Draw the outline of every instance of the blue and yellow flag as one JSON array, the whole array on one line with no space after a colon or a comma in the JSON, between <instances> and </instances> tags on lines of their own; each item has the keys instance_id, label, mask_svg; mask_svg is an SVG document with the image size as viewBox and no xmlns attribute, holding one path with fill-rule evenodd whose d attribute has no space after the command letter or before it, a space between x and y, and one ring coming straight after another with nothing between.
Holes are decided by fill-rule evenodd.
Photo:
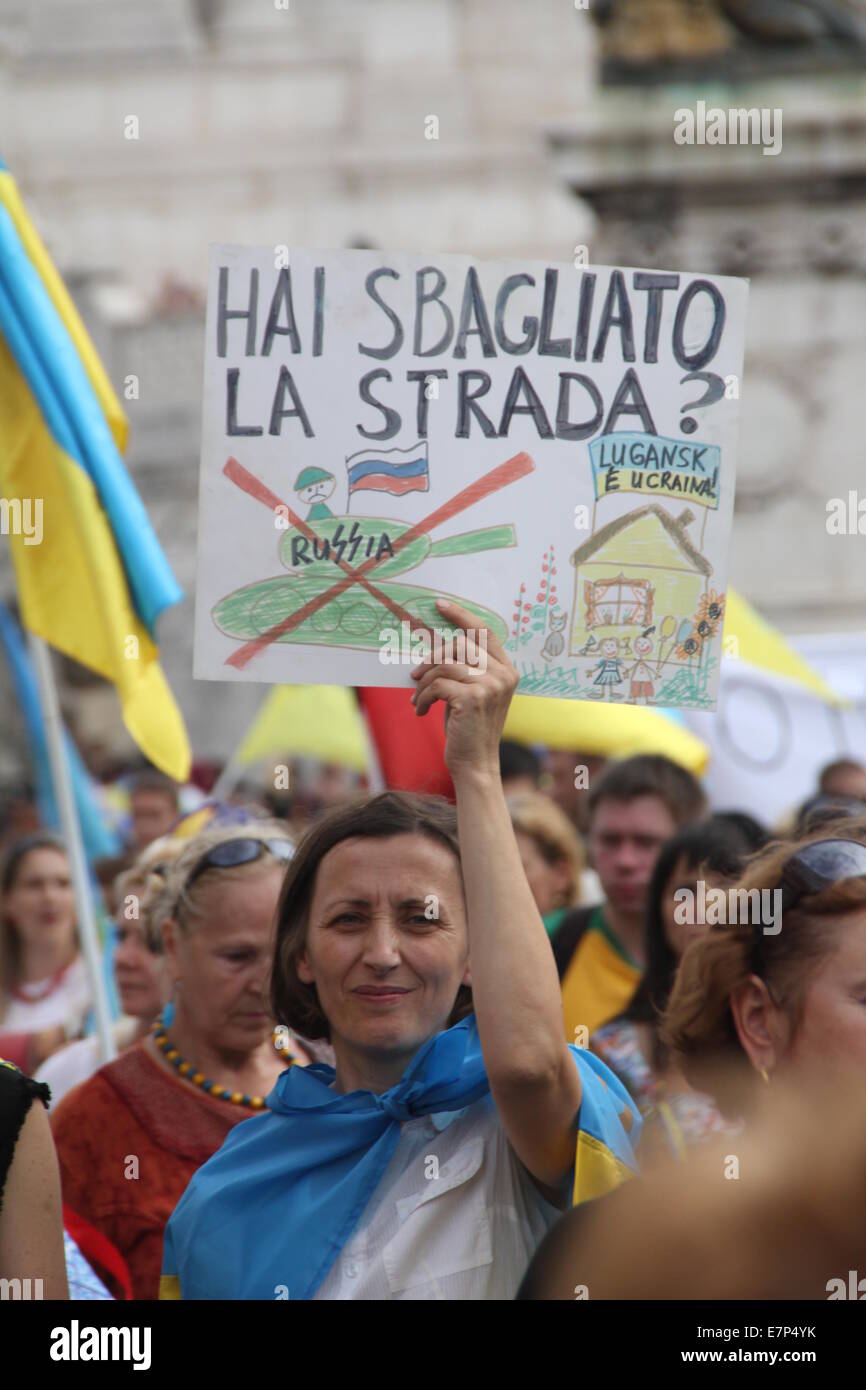
<instances>
[{"instance_id":1,"label":"blue and yellow flag","mask_svg":"<svg viewBox=\"0 0 866 1390\"><path fill-rule=\"evenodd\" d=\"M151 762L178 781L187 780L191 753L183 721L159 664L153 629L161 611L183 598L121 458L128 432L122 410L75 308L23 206L12 176L0 161L0 469L4 530L8 529L23 624L50 644L115 684L128 731Z\"/></svg>"},{"instance_id":2,"label":"blue and yellow flag","mask_svg":"<svg viewBox=\"0 0 866 1390\"><path fill-rule=\"evenodd\" d=\"M39 812L42 822L51 829L60 830L61 823L51 776L43 714L39 699L37 681L18 625L4 604L0 603L0 649L5 654L9 672L28 737ZM119 837L109 826L99 802L97 789L83 763L76 747L64 725L63 736L72 789L86 855L89 861L119 853L121 849Z\"/></svg>"},{"instance_id":3,"label":"blue and yellow flag","mask_svg":"<svg viewBox=\"0 0 866 1390\"><path fill-rule=\"evenodd\" d=\"M604 1195L638 1173L634 1152L640 1137L642 1122L637 1106L620 1080L595 1054L569 1044L572 1055L582 1063L582 1095L576 1151L573 1205ZM594 1084L589 1086L587 1071L594 1075Z\"/></svg>"}]
</instances>

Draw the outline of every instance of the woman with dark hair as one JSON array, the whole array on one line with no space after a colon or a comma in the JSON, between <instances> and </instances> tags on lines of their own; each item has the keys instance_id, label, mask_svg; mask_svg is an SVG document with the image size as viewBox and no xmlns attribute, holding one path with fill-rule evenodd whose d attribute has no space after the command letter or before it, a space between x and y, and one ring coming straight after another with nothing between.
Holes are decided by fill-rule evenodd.
<instances>
[{"instance_id":1,"label":"woman with dark hair","mask_svg":"<svg viewBox=\"0 0 866 1390\"><path fill-rule=\"evenodd\" d=\"M0 1053L27 1072L33 1072L55 1049L82 1033L90 1002L86 969L77 941L75 905L67 853L63 842L50 832L39 832L16 841L7 851L0 872Z\"/></svg>"},{"instance_id":2,"label":"woman with dark hair","mask_svg":"<svg viewBox=\"0 0 866 1390\"><path fill-rule=\"evenodd\" d=\"M754 843L730 816L721 815L687 826L672 837L659 854L648 892L645 941L646 970L632 1000L623 1014L591 1035L590 1046L619 1075L638 1104L646 1122L641 1154L643 1168L656 1154L671 1150L681 1157L687 1145L729 1128L708 1098L690 1089L660 1035L659 1027L683 953L691 941L706 928L706 923L694 919L697 914L681 910L688 902L699 903L698 879L704 883L704 899L708 890L734 882Z\"/></svg>"},{"instance_id":3,"label":"woman with dark hair","mask_svg":"<svg viewBox=\"0 0 866 1390\"><path fill-rule=\"evenodd\" d=\"M416 713L423 716L438 699L445 701L446 762L455 786L456 810L440 799L388 793L333 812L308 830L290 866L279 905L272 987L273 1010L280 1024L333 1044L336 1068L316 1064L281 1075L261 1119L239 1126L191 1182L167 1227L161 1296L191 1298L400 1299L512 1297L534 1247L571 1198L577 1158L577 1197L597 1193L635 1169L627 1132L635 1139L641 1122L622 1085L596 1057L569 1047L564 1038L557 973L546 931L526 880L501 785L498 748L517 675L495 634L486 632L486 670L441 658L414 668ZM439 604L445 622L477 637L476 618L454 604Z\"/></svg>"}]
</instances>

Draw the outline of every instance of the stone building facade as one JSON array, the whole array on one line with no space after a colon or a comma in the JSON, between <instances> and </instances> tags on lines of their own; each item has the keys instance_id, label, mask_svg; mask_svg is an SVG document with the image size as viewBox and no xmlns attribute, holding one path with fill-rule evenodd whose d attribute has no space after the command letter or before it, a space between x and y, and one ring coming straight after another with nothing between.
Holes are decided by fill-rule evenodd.
<instances>
[{"instance_id":1,"label":"stone building facade","mask_svg":"<svg viewBox=\"0 0 866 1390\"><path fill-rule=\"evenodd\" d=\"M753 79L749 85L601 86L598 33L586 8L556 0L314 0L147 0L0 0L0 100L4 157L84 315L119 393L127 382L131 471L187 600L161 620L163 665L181 704L197 753L226 757L263 696L262 686L192 682L191 665L204 286L209 241L335 246L361 244L571 261L579 244L598 262L748 275L752 280L731 580L772 621L792 632L866 629L866 540L826 534L826 501L863 485L862 376L866 345L866 75L853 73ZM679 147L673 140L674 112L702 97L717 104L782 108L784 149L771 159L754 147ZM66 683L66 705L83 745L129 749L111 689ZM4 556L0 582L9 595L12 573Z\"/></svg>"}]
</instances>

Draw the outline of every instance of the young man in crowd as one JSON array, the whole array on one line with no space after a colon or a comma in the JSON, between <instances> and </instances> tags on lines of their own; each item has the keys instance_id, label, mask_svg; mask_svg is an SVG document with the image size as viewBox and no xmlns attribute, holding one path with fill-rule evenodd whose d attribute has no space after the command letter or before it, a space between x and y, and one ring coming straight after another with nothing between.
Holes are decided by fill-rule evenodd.
<instances>
[{"instance_id":1,"label":"young man in crowd","mask_svg":"<svg viewBox=\"0 0 866 1390\"><path fill-rule=\"evenodd\" d=\"M705 797L699 784L689 772L661 755L642 755L609 764L588 792L588 850L604 894L603 903L574 909L562 922L552 940L562 987L567 1040L582 1042L576 1030L584 1027L591 1033L616 1016L628 1005L643 971L644 912L646 896L657 855L668 838L683 825L699 818L705 810Z\"/></svg>"}]
</instances>

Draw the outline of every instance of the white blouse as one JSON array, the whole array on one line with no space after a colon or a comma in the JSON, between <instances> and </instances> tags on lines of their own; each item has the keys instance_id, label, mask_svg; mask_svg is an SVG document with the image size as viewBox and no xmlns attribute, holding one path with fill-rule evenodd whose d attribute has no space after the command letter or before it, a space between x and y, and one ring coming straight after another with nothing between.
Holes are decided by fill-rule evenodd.
<instances>
[{"instance_id":1,"label":"white blouse","mask_svg":"<svg viewBox=\"0 0 866 1390\"><path fill-rule=\"evenodd\" d=\"M59 1025L68 1025L71 1031L78 1032L83 1026L90 1004L90 993L84 956L78 955L56 986L46 997L38 998L49 981L36 981L19 986L20 994L34 996L33 1001L11 997L0 1021L0 1031L12 1033L44 1031Z\"/></svg>"},{"instance_id":2,"label":"white blouse","mask_svg":"<svg viewBox=\"0 0 866 1390\"><path fill-rule=\"evenodd\" d=\"M100 1041L96 1034L70 1042L53 1053L36 1071L34 1080L48 1084L51 1091L51 1104L53 1109L76 1086L89 1079L103 1064ZM139 1022L137 1018L125 1016L113 1023L112 1030L117 1051L121 1052L136 1040L136 1032Z\"/></svg>"},{"instance_id":3,"label":"white blouse","mask_svg":"<svg viewBox=\"0 0 866 1390\"><path fill-rule=\"evenodd\" d=\"M313 1298L317 1299L482 1300L513 1299L530 1260L543 1236L562 1213L544 1199L508 1144L493 1099L489 1095L461 1109L403 1121L397 1147L355 1231ZM570 1173L562 1204L567 1207L573 1177Z\"/></svg>"}]
</instances>

